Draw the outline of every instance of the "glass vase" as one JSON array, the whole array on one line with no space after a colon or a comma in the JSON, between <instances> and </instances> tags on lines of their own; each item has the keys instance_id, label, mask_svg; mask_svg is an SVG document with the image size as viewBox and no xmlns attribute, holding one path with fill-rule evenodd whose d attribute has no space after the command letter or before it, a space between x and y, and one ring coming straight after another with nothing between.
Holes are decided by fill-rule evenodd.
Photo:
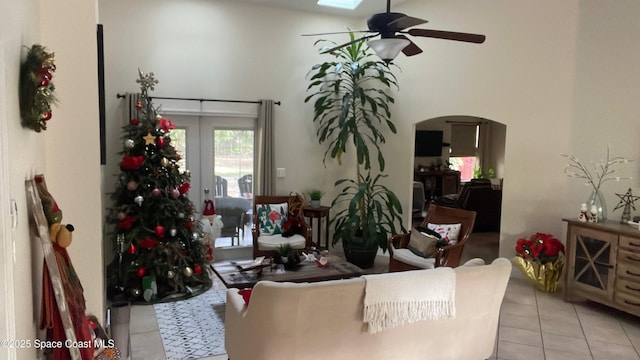
<instances>
[{"instance_id":1,"label":"glass vase","mask_svg":"<svg viewBox=\"0 0 640 360\"><path fill-rule=\"evenodd\" d=\"M605 199L600 191L594 189L590 195L587 201L588 211L590 212L593 205L595 205L597 210L597 221L600 222L605 221L607 217L607 209Z\"/></svg>"}]
</instances>

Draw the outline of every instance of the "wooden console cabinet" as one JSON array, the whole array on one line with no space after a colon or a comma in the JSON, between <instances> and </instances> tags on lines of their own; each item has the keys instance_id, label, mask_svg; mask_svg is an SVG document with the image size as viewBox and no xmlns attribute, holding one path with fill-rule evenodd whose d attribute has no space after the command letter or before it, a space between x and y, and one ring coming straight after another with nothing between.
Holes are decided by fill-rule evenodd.
<instances>
[{"instance_id":1,"label":"wooden console cabinet","mask_svg":"<svg viewBox=\"0 0 640 360\"><path fill-rule=\"evenodd\" d=\"M562 219L568 223L566 251L566 263L564 271L563 297L566 302L579 299L587 299L610 306L640 317L640 231L628 225L612 221L607 221L600 223L589 223L571 219Z\"/></svg>"}]
</instances>

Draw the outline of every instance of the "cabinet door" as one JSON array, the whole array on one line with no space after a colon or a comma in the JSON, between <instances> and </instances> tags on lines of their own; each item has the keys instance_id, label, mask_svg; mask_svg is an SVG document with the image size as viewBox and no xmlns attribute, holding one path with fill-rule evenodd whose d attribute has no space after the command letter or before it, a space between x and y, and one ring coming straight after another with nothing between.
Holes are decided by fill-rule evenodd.
<instances>
[{"instance_id":1,"label":"cabinet door","mask_svg":"<svg viewBox=\"0 0 640 360\"><path fill-rule=\"evenodd\" d=\"M613 300L616 256L617 252L618 236L612 233L572 226L570 232L568 248L568 272L567 276L568 286L592 298Z\"/></svg>"}]
</instances>

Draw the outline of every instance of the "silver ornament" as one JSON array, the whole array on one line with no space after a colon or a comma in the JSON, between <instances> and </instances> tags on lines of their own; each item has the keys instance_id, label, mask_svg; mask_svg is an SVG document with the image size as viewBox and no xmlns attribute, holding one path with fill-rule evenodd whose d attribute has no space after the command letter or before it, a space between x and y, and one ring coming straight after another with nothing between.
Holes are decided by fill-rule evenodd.
<instances>
[{"instance_id":1,"label":"silver ornament","mask_svg":"<svg viewBox=\"0 0 640 360\"><path fill-rule=\"evenodd\" d=\"M134 198L134 202L139 206L141 207L144 200L144 198L140 195L139 195Z\"/></svg>"},{"instance_id":2,"label":"silver ornament","mask_svg":"<svg viewBox=\"0 0 640 360\"><path fill-rule=\"evenodd\" d=\"M193 232L192 235L193 240L198 240L200 237L198 233L197 232Z\"/></svg>"},{"instance_id":3,"label":"silver ornament","mask_svg":"<svg viewBox=\"0 0 640 360\"><path fill-rule=\"evenodd\" d=\"M130 139L126 139L124 142L124 147L128 149L134 148L135 144L134 140Z\"/></svg>"},{"instance_id":4,"label":"silver ornament","mask_svg":"<svg viewBox=\"0 0 640 360\"><path fill-rule=\"evenodd\" d=\"M173 279L175 277L175 273L173 271L169 270L167 273L167 277L170 279Z\"/></svg>"},{"instance_id":5,"label":"silver ornament","mask_svg":"<svg viewBox=\"0 0 640 360\"><path fill-rule=\"evenodd\" d=\"M189 277L193 274L193 270L188 266L184 268L183 272L186 277Z\"/></svg>"},{"instance_id":6,"label":"silver ornament","mask_svg":"<svg viewBox=\"0 0 640 360\"><path fill-rule=\"evenodd\" d=\"M177 233L177 229L172 227L170 230L170 235L173 237L175 237Z\"/></svg>"},{"instance_id":7,"label":"silver ornament","mask_svg":"<svg viewBox=\"0 0 640 360\"><path fill-rule=\"evenodd\" d=\"M185 216L185 214L183 213L179 213L177 214L179 219L183 219Z\"/></svg>"},{"instance_id":8,"label":"silver ornament","mask_svg":"<svg viewBox=\"0 0 640 360\"><path fill-rule=\"evenodd\" d=\"M169 160L165 157L163 157L160 162L160 165L164 167L166 167L170 165Z\"/></svg>"}]
</instances>

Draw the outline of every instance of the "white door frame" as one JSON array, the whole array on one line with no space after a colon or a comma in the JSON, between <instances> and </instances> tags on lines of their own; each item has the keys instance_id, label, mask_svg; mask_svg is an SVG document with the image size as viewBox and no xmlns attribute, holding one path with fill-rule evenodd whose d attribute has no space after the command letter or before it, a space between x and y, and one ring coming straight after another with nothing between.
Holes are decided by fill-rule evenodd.
<instances>
[{"instance_id":1,"label":"white door frame","mask_svg":"<svg viewBox=\"0 0 640 360\"><path fill-rule=\"evenodd\" d=\"M12 219L15 223L17 213L13 212L11 206L16 203L10 199L9 155L6 96L7 91L5 72L6 57L4 50L4 41L0 36L0 318L4 322L0 324L0 339L15 339L16 330L14 288L13 266L14 262L13 255ZM17 359L16 349L12 347L0 347L0 359Z\"/></svg>"}]
</instances>

